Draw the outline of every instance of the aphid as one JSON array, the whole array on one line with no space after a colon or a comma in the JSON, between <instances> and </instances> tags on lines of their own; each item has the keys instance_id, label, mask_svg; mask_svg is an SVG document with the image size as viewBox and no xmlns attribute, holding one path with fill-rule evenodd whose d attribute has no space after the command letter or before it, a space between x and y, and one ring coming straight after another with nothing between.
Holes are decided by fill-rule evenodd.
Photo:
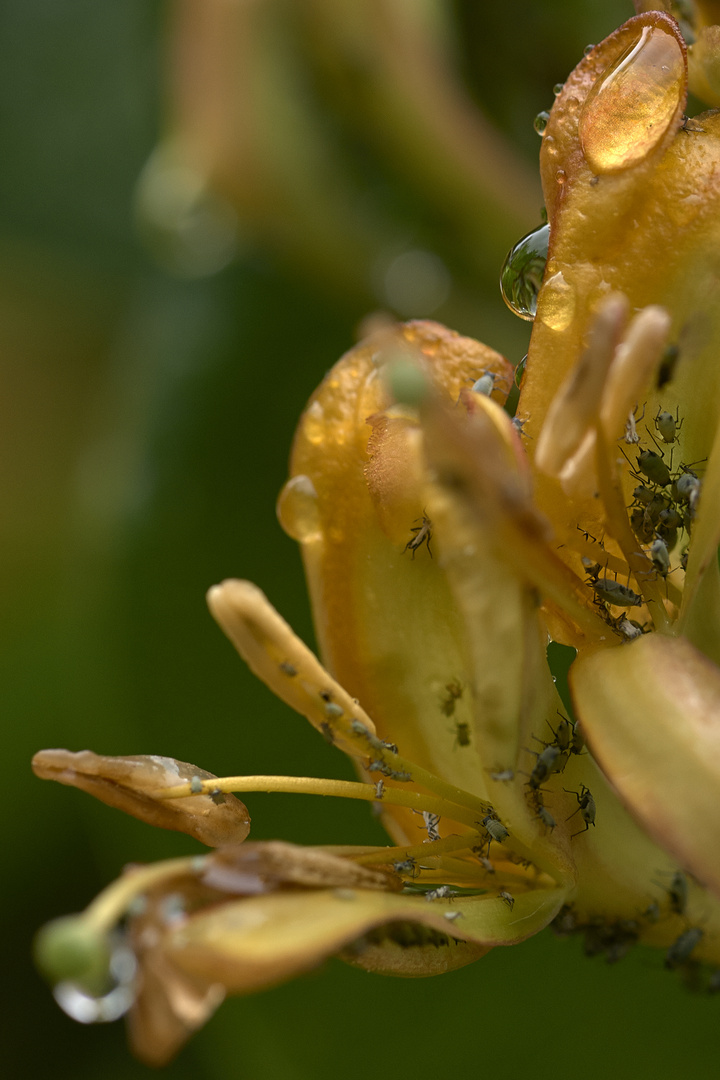
<instances>
[{"instance_id":1,"label":"aphid","mask_svg":"<svg viewBox=\"0 0 720 1080\"><path fill-rule=\"evenodd\" d=\"M430 540L432 536L432 524L429 518L423 513L422 518L416 520L420 520L421 524L410 529L414 535L406 544L404 551L411 550L413 560L417 550L425 542L429 554L432 558L432 552L430 546Z\"/></svg>"},{"instance_id":2,"label":"aphid","mask_svg":"<svg viewBox=\"0 0 720 1080\"><path fill-rule=\"evenodd\" d=\"M639 606L642 602L642 597L627 586L622 585L614 579L603 575L592 582L592 587L598 599L613 606L626 607Z\"/></svg>"},{"instance_id":3,"label":"aphid","mask_svg":"<svg viewBox=\"0 0 720 1080\"><path fill-rule=\"evenodd\" d=\"M296 668L291 663L287 661L282 661L279 666L282 673L289 677L295 677L298 673Z\"/></svg>"},{"instance_id":4,"label":"aphid","mask_svg":"<svg viewBox=\"0 0 720 1080\"><path fill-rule=\"evenodd\" d=\"M548 829L553 830L557 824L554 818L544 806L541 803L537 808L537 817Z\"/></svg>"},{"instance_id":5,"label":"aphid","mask_svg":"<svg viewBox=\"0 0 720 1080\"><path fill-rule=\"evenodd\" d=\"M489 859L482 854L482 848L473 848L472 850L476 855L480 863L488 874L494 874L495 870L493 865Z\"/></svg>"},{"instance_id":6,"label":"aphid","mask_svg":"<svg viewBox=\"0 0 720 1080\"><path fill-rule=\"evenodd\" d=\"M678 529L682 524L682 516L675 507L670 506L662 509L658 515L658 522L663 528L670 529Z\"/></svg>"},{"instance_id":7,"label":"aphid","mask_svg":"<svg viewBox=\"0 0 720 1080\"><path fill-rule=\"evenodd\" d=\"M522 418L518 416L511 418L511 424L520 435L527 437L529 437L525 431L525 425L528 423L529 417Z\"/></svg>"},{"instance_id":8,"label":"aphid","mask_svg":"<svg viewBox=\"0 0 720 1080\"><path fill-rule=\"evenodd\" d=\"M371 733L367 726L357 719L353 719L351 722L351 728L354 733L365 738L369 741L372 737Z\"/></svg>"},{"instance_id":9,"label":"aphid","mask_svg":"<svg viewBox=\"0 0 720 1080\"><path fill-rule=\"evenodd\" d=\"M672 551L676 546L678 541L678 530L675 528L668 528L660 523L656 529L656 536L664 542L667 548L668 552Z\"/></svg>"},{"instance_id":10,"label":"aphid","mask_svg":"<svg viewBox=\"0 0 720 1080\"><path fill-rule=\"evenodd\" d=\"M657 573L663 578L667 577L670 566L670 562L668 549L664 541L658 538L650 544L649 552L653 566Z\"/></svg>"},{"instance_id":11,"label":"aphid","mask_svg":"<svg viewBox=\"0 0 720 1080\"><path fill-rule=\"evenodd\" d=\"M650 923L654 924L660 919L660 910L659 905L656 901L652 901L648 906L643 913L644 918Z\"/></svg>"},{"instance_id":12,"label":"aphid","mask_svg":"<svg viewBox=\"0 0 720 1080\"><path fill-rule=\"evenodd\" d=\"M445 686L445 692L441 704L441 710L444 716L450 717L454 714L457 701L463 696L464 688L458 680L453 680Z\"/></svg>"},{"instance_id":13,"label":"aphid","mask_svg":"<svg viewBox=\"0 0 720 1080\"><path fill-rule=\"evenodd\" d=\"M701 480L691 472L683 472L673 483L672 491L677 501L690 503L693 498L697 501L701 486Z\"/></svg>"},{"instance_id":14,"label":"aphid","mask_svg":"<svg viewBox=\"0 0 720 1080\"><path fill-rule=\"evenodd\" d=\"M624 439L627 444L631 445L639 443L640 439L636 429L636 420L635 413L633 412L628 415L628 418L625 424L625 430ZM643 405L643 413L636 419L643 419L645 408Z\"/></svg>"},{"instance_id":15,"label":"aphid","mask_svg":"<svg viewBox=\"0 0 720 1080\"><path fill-rule=\"evenodd\" d=\"M662 389L673 377L675 369L680 353L678 345L669 345L665 350L659 364L656 379L656 386L658 390Z\"/></svg>"},{"instance_id":16,"label":"aphid","mask_svg":"<svg viewBox=\"0 0 720 1080\"><path fill-rule=\"evenodd\" d=\"M688 558L689 554L689 549L685 549L682 553L680 557L680 565L683 570L687 571Z\"/></svg>"},{"instance_id":17,"label":"aphid","mask_svg":"<svg viewBox=\"0 0 720 1080\"><path fill-rule=\"evenodd\" d=\"M646 506L651 503L655 497L655 493L653 489L641 484L634 488L632 493L634 501L641 505Z\"/></svg>"},{"instance_id":18,"label":"aphid","mask_svg":"<svg viewBox=\"0 0 720 1080\"><path fill-rule=\"evenodd\" d=\"M529 785L533 790L537 790L540 786L548 777L551 773L562 770L567 759L561 753L558 747L551 744L548 746L538 755L536 763L530 775Z\"/></svg>"},{"instance_id":19,"label":"aphid","mask_svg":"<svg viewBox=\"0 0 720 1080\"><path fill-rule=\"evenodd\" d=\"M332 702L327 702L324 707L325 715L330 719L337 719L341 717L344 711L342 707Z\"/></svg>"},{"instance_id":20,"label":"aphid","mask_svg":"<svg viewBox=\"0 0 720 1080\"><path fill-rule=\"evenodd\" d=\"M511 910L514 906L515 900L514 896L505 890L501 890L498 895L498 898L504 902Z\"/></svg>"},{"instance_id":21,"label":"aphid","mask_svg":"<svg viewBox=\"0 0 720 1080\"><path fill-rule=\"evenodd\" d=\"M702 938L705 932L702 929L695 927L687 930L680 934L678 938L671 944L666 953L665 960L665 967L669 969L673 969L685 962L690 958L691 954Z\"/></svg>"},{"instance_id":22,"label":"aphid","mask_svg":"<svg viewBox=\"0 0 720 1080\"><path fill-rule=\"evenodd\" d=\"M198 794L202 793L203 789L203 781L199 776L195 775L191 778L190 785L190 791L194 794Z\"/></svg>"},{"instance_id":23,"label":"aphid","mask_svg":"<svg viewBox=\"0 0 720 1080\"><path fill-rule=\"evenodd\" d=\"M331 745L334 743L334 733L332 728L330 724L325 721L320 724L320 730L326 742Z\"/></svg>"},{"instance_id":24,"label":"aphid","mask_svg":"<svg viewBox=\"0 0 720 1080\"><path fill-rule=\"evenodd\" d=\"M380 759L374 759L369 761L366 767L368 772L379 772L386 776L390 777L393 771L387 763Z\"/></svg>"},{"instance_id":25,"label":"aphid","mask_svg":"<svg viewBox=\"0 0 720 1080\"><path fill-rule=\"evenodd\" d=\"M513 781L515 774L513 769L506 769L495 772L490 772L491 779L498 782L504 782Z\"/></svg>"},{"instance_id":26,"label":"aphid","mask_svg":"<svg viewBox=\"0 0 720 1080\"><path fill-rule=\"evenodd\" d=\"M504 377L489 370L485 370L480 378L473 383L472 392L490 397L494 389L495 383L498 379L504 382Z\"/></svg>"},{"instance_id":27,"label":"aphid","mask_svg":"<svg viewBox=\"0 0 720 1080\"><path fill-rule=\"evenodd\" d=\"M683 423L679 418L678 412L674 418L671 413L664 411L659 411L655 418L655 426L663 442L667 444L671 444L675 442L678 433Z\"/></svg>"},{"instance_id":28,"label":"aphid","mask_svg":"<svg viewBox=\"0 0 720 1080\"><path fill-rule=\"evenodd\" d=\"M629 517L631 528L641 544L646 544L650 542L654 534L654 527L645 510L641 506L636 506L631 509Z\"/></svg>"},{"instance_id":29,"label":"aphid","mask_svg":"<svg viewBox=\"0 0 720 1080\"><path fill-rule=\"evenodd\" d=\"M640 452L637 459L637 464L638 468L651 482L663 487L667 486L670 482L671 478L670 471L662 456L651 450L644 449Z\"/></svg>"},{"instance_id":30,"label":"aphid","mask_svg":"<svg viewBox=\"0 0 720 1080\"><path fill-rule=\"evenodd\" d=\"M579 755L585 750L585 739L578 721L574 724L570 748L570 753L574 755Z\"/></svg>"},{"instance_id":31,"label":"aphid","mask_svg":"<svg viewBox=\"0 0 720 1080\"><path fill-rule=\"evenodd\" d=\"M411 773L406 771L391 770L386 775L399 782L410 782L413 778Z\"/></svg>"},{"instance_id":32,"label":"aphid","mask_svg":"<svg viewBox=\"0 0 720 1080\"><path fill-rule=\"evenodd\" d=\"M681 871L676 871L673 875L670 886L667 888L671 911L682 916L686 911L688 899L688 883L685 874Z\"/></svg>"},{"instance_id":33,"label":"aphid","mask_svg":"<svg viewBox=\"0 0 720 1080\"><path fill-rule=\"evenodd\" d=\"M494 840L499 843L504 842L509 837L509 832L495 816L488 814L482 821L482 825L488 833L491 841Z\"/></svg>"},{"instance_id":34,"label":"aphid","mask_svg":"<svg viewBox=\"0 0 720 1080\"><path fill-rule=\"evenodd\" d=\"M383 796L384 792L384 781L381 777L375 784L375 799L381 800Z\"/></svg>"},{"instance_id":35,"label":"aphid","mask_svg":"<svg viewBox=\"0 0 720 1080\"><path fill-rule=\"evenodd\" d=\"M623 615L615 624L616 629L622 634L626 641L632 641L642 635L644 631L642 626L635 621L629 619Z\"/></svg>"},{"instance_id":36,"label":"aphid","mask_svg":"<svg viewBox=\"0 0 720 1080\"><path fill-rule=\"evenodd\" d=\"M574 794L578 802L578 808L565 820L569 820L579 812L585 824L585 828L571 835L571 839L576 836L587 831L591 825L595 826L596 810L595 800L587 787L581 783L581 791L578 793L569 789L564 789L566 792Z\"/></svg>"},{"instance_id":37,"label":"aphid","mask_svg":"<svg viewBox=\"0 0 720 1080\"><path fill-rule=\"evenodd\" d=\"M424 822L428 835L428 842L436 841L440 839L440 835L437 828L441 816L427 811L423 811L422 814Z\"/></svg>"},{"instance_id":38,"label":"aphid","mask_svg":"<svg viewBox=\"0 0 720 1080\"><path fill-rule=\"evenodd\" d=\"M468 722L464 721L456 721L455 734L455 746L465 747L470 744L470 726Z\"/></svg>"},{"instance_id":39,"label":"aphid","mask_svg":"<svg viewBox=\"0 0 720 1080\"><path fill-rule=\"evenodd\" d=\"M395 754L398 754L398 746L391 742L382 740L368 732L368 740L371 746L379 750L383 749Z\"/></svg>"},{"instance_id":40,"label":"aphid","mask_svg":"<svg viewBox=\"0 0 720 1080\"><path fill-rule=\"evenodd\" d=\"M410 857L404 860L400 860L392 863L393 870L400 875L406 874L414 878L417 873L417 867L416 860Z\"/></svg>"},{"instance_id":41,"label":"aphid","mask_svg":"<svg viewBox=\"0 0 720 1080\"><path fill-rule=\"evenodd\" d=\"M442 885L437 888L426 892L425 897L426 901L432 901L436 899L444 899L451 898L458 895L458 891L446 885Z\"/></svg>"},{"instance_id":42,"label":"aphid","mask_svg":"<svg viewBox=\"0 0 720 1080\"><path fill-rule=\"evenodd\" d=\"M226 796L218 787L212 791L209 794L212 800L215 805L220 805L226 802Z\"/></svg>"},{"instance_id":43,"label":"aphid","mask_svg":"<svg viewBox=\"0 0 720 1080\"><path fill-rule=\"evenodd\" d=\"M657 492L646 506L644 513L645 521L654 526L660 519L660 515L662 511L668 509L671 504L670 499L666 493L662 492Z\"/></svg>"}]
</instances>

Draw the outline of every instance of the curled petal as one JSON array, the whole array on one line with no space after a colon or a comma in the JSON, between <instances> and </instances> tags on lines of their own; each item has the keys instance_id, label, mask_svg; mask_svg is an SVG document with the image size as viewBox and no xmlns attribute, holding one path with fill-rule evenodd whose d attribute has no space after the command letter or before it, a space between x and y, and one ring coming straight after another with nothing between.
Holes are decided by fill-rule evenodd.
<instances>
[{"instance_id":1,"label":"curled petal","mask_svg":"<svg viewBox=\"0 0 720 1080\"><path fill-rule=\"evenodd\" d=\"M720 817L716 809L720 787L720 671L685 639L654 634L641 637L627 646L579 656L571 669L570 678L577 711L594 755L626 805L643 827L704 885L720 896Z\"/></svg>"},{"instance_id":2,"label":"curled petal","mask_svg":"<svg viewBox=\"0 0 720 1080\"><path fill-rule=\"evenodd\" d=\"M537 891L518 896L513 907L497 896L427 902L423 897L349 889L313 891L305 894L281 893L223 904L190 917L181 927L166 934L163 953L183 970L197 978L219 981L229 992L242 993L278 983L313 966L379 926L400 922L414 922L443 936L435 947L446 949L446 965L453 967L461 966L450 956L459 949L465 964L479 957L490 947L522 940L546 925L558 911L566 895L563 890ZM460 916L450 921L444 917L449 911Z\"/></svg>"},{"instance_id":3,"label":"curled petal","mask_svg":"<svg viewBox=\"0 0 720 1080\"><path fill-rule=\"evenodd\" d=\"M171 758L152 755L122 756L98 755L90 751L72 752L62 749L42 750L34 756L32 765L36 775L82 789L105 803L157 827L183 832L211 847L245 840L250 828L250 817L244 804L233 795L222 796L222 801L214 802L211 795L199 795L181 800L169 801L155 798L155 793L182 781L215 779L215 775L190 764Z\"/></svg>"}]
</instances>

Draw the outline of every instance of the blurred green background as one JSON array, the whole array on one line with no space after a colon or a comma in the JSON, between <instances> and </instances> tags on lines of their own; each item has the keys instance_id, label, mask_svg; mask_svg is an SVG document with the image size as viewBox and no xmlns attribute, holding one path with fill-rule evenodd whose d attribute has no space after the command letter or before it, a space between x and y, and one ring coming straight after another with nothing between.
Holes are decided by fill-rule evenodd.
<instances>
[{"instance_id":1,"label":"blurred green background","mask_svg":"<svg viewBox=\"0 0 720 1080\"><path fill-rule=\"evenodd\" d=\"M208 0L161 4L153 0L28 0L0 8L0 120L4 158L0 179L0 366L2 534L2 693L9 762L5 788L12 817L5 844L12 865L3 893L7 975L3 1020L14 1038L3 1059L9 1075L129 1079L150 1074L126 1050L122 1024L84 1028L63 1016L29 962L31 936L42 921L81 908L128 862L192 852L193 840L151 829L76 792L34 779L28 761L41 746L171 755L219 773L281 773L351 777L348 764L254 680L206 613L204 591L227 575L254 579L307 641L312 635L298 551L277 525L273 502L283 482L294 424L309 394L373 310L438 318L501 349L516 363L525 352L529 328L504 309L496 284L503 253L540 221L533 120L588 45L633 14L629 0L517 0L513 3L246 0L235 37L210 25L224 5ZM239 1080L466 1075L607 1078L717 1075L718 1002L689 996L662 968L661 957L639 951L613 969L546 933L515 949L497 950L477 965L432 980L384 980L332 961L310 976L250 999L230 1000L166 1071L171 1080ZM384 842L364 805L302 797L249 795L254 837L325 843ZM476 139L437 146L425 108L397 99L403 84L437 107L441 131L470 114ZM474 195L471 178L498 152L508 155L495 185ZM444 101L426 64L438 56L454 93ZM177 141L144 172L138 216L138 177L168 131ZM196 180L213 173L214 195ZM225 103L232 116L212 128Z\"/></svg>"}]
</instances>

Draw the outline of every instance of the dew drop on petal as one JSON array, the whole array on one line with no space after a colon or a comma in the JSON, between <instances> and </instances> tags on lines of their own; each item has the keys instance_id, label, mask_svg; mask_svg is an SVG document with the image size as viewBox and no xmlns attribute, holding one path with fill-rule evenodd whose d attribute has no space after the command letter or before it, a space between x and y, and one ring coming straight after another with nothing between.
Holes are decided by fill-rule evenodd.
<instances>
[{"instance_id":1,"label":"dew drop on petal","mask_svg":"<svg viewBox=\"0 0 720 1080\"><path fill-rule=\"evenodd\" d=\"M554 96L558 97L564 88L564 83L556 83L553 87L553 92Z\"/></svg>"},{"instance_id":2,"label":"dew drop on petal","mask_svg":"<svg viewBox=\"0 0 720 1080\"><path fill-rule=\"evenodd\" d=\"M540 317L544 325L555 331L563 331L569 326L575 315L576 300L574 290L564 277L562 271L558 271L546 280L542 298Z\"/></svg>"},{"instance_id":3,"label":"dew drop on petal","mask_svg":"<svg viewBox=\"0 0 720 1080\"><path fill-rule=\"evenodd\" d=\"M525 236L514 245L505 259L500 276L500 285L503 298L508 307L520 317L529 321L534 319L537 307L537 297L541 286L547 258L549 235L549 225L545 224Z\"/></svg>"},{"instance_id":4,"label":"dew drop on petal","mask_svg":"<svg viewBox=\"0 0 720 1080\"><path fill-rule=\"evenodd\" d=\"M541 136L544 134L549 118L550 113L544 110L537 114L534 120L533 125L535 132Z\"/></svg>"},{"instance_id":5,"label":"dew drop on petal","mask_svg":"<svg viewBox=\"0 0 720 1080\"><path fill-rule=\"evenodd\" d=\"M685 72L682 52L675 38L662 29L645 26L640 35L595 82L582 109L579 124L579 135L584 155L595 174L608 173L627 169L643 160L661 140L674 118L685 93Z\"/></svg>"},{"instance_id":6,"label":"dew drop on petal","mask_svg":"<svg viewBox=\"0 0 720 1080\"><path fill-rule=\"evenodd\" d=\"M277 506L277 513L280 523L287 534L292 538L302 543L306 543L319 540L322 535L317 493L311 479L307 476L301 474L292 478L286 483L279 496Z\"/></svg>"}]
</instances>

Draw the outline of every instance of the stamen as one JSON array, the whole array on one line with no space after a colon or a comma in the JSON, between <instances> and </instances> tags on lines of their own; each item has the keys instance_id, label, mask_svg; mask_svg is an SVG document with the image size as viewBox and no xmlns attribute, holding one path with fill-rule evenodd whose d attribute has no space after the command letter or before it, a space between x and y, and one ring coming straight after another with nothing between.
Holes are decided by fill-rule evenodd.
<instances>
[{"instance_id":1,"label":"stamen","mask_svg":"<svg viewBox=\"0 0 720 1080\"><path fill-rule=\"evenodd\" d=\"M376 785L320 778L283 776L239 776L214 779L203 783L203 794L238 792L281 792L299 794L310 794L348 798L374 802L376 798ZM477 813L467 807L430 795L388 786L383 793L383 803L407 807L421 812L426 811L471 826L477 825ZM156 798L167 799L184 798L196 794L189 783L184 783L157 792Z\"/></svg>"},{"instance_id":2,"label":"stamen","mask_svg":"<svg viewBox=\"0 0 720 1080\"><path fill-rule=\"evenodd\" d=\"M486 814L491 807L488 802L445 781L402 756L379 739L373 722L362 708L324 668L309 648L300 640L259 589L247 581L227 580L209 591L208 602L212 614L250 668L278 697L307 718L314 727L326 736L329 732L339 749L365 764L368 758L384 763L390 770L389 779L394 773L423 787L445 801L471 808L478 814ZM383 801L388 803L389 788L386 784Z\"/></svg>"}]
</instances>

